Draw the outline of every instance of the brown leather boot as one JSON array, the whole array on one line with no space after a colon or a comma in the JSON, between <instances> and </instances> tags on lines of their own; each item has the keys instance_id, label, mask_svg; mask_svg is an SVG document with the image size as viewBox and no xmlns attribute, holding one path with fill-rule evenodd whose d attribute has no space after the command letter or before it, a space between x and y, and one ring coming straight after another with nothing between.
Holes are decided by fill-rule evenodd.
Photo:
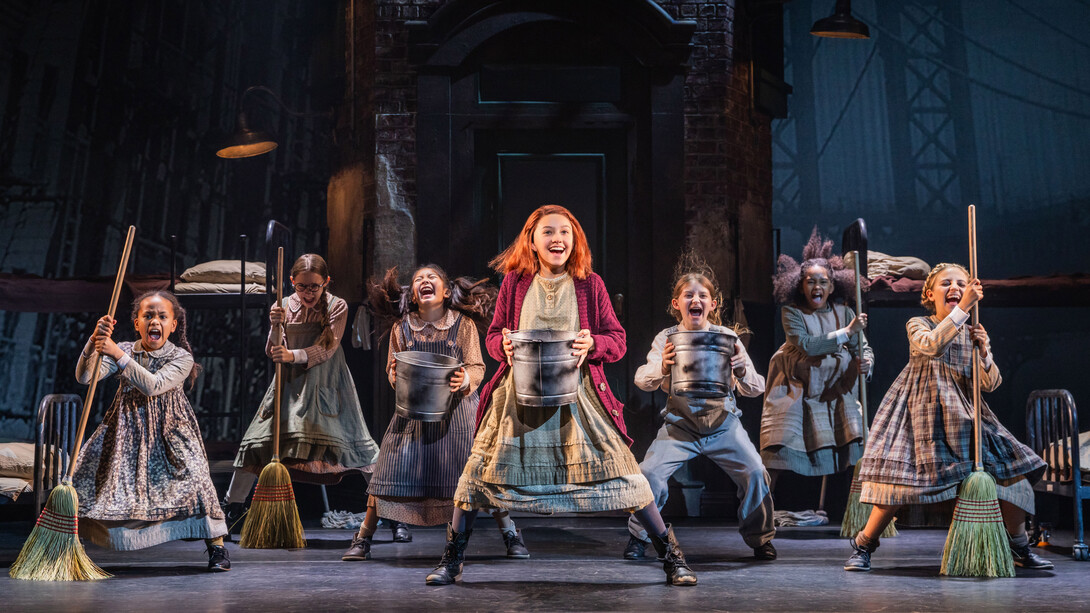
<instances>
[{"instance_id":1,"label":"brown leather boot","mask_svg":"<svg viewBox=\"0 0 1090 613\"><path fill-rule=\"evenodd\" d=\"M465 552L472 530L467 528L465 532L458 533L454 531L452 524L447 523L447 541L442 558L437 566L426 578L426 585L450 585L461 578Z\"/></svg>"},{"instance_id":2,"label":"brown leather boot","mask_svg":"<svg viewBox=\"0 0 1090 613\"><path fill-rule=\"evenodd\" d=\"M372 537L361 537L357 535L353 539L350 547L342 556L342 561L363 561L371 559L371 555L370 551L372 542Z\"/></svg>"},{"instance_id":3,"label":"brown leather boot","mask_svg":"<svg viewBox=\"0 0 1090 613\"><path fill-rule=\"evenodd\" d=\"M679 586L697 585L697 576L688 565L670 524L667 524L667 536L665 540L649 532L653 544L660 558L664 559L663 568L667 577L667 583Z\"/></svg>"}]
</instances>

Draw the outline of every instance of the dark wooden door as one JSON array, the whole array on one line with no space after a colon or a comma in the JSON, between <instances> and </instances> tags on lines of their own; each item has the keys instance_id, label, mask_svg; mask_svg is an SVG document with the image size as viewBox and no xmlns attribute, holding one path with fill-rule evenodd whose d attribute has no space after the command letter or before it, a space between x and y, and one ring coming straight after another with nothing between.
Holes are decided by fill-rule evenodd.
<instances>
[{"instance_id":1,"label":"dark wooden door","mask_svg":"<svg viewBox=\"0 0 1090 613\"><path fill-rule=\"evenodd\" d=\"M624 303L629 291L629 217L631 193L626 131L622 129L572 129L568 130L479 130L474 137L478 182L474 197L487 227L481 228L476 266L485 267L488 260L514 240L531 212L544 204L557 204L568 208L578 220L587 236L594 259L594 270L604 278L623 326L628 324ZM615 393L621 398L626 398L630 381L628 364L622 363L607 368L607 377Z\"/></svg>"}]
</instances>

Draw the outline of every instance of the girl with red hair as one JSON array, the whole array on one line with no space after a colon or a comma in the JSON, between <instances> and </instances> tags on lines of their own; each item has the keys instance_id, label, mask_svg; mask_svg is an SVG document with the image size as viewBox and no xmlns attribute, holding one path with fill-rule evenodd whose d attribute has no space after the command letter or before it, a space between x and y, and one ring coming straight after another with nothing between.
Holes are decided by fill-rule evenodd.
<instances>
[{"instance_id":1,"label":"girl with red hair","mask_svg":"<svg viewBox=\"0 0 1090 613\"><path fill-rule=\"evenodd\" d=\"M626 334L614 314L604 282L591 268L592 257L579 221L564 207L549 204L533 211L516 240L490 264L505 275L485 344L490 355L501 363L498 372L482 390L477 416L477 434L454 497L455 508L443 557L426 581L430 585L449 585L461 577L465 551L478 510L496 508L537 513L594 512L624 509L636 513L664 560L668 583L691 586L698 580L687 564L671 528L663 523L648 483L630 450L620 402L613 396L605 379L604 364L619 361L626 351ZM509 366L514 351L508 333L512 330L543 329L577 331L573 355L580 356L581 379L576 402L560 406L532 407L517 403Z\"/></svg>"}]
</instances>

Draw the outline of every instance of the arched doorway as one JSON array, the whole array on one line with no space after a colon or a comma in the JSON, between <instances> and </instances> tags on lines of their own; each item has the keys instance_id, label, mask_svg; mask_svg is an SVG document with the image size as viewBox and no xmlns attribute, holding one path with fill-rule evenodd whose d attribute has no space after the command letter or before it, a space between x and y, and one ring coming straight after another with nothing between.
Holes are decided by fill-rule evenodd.
<instances>
[{"instance_id":1,"label":"arched doorway","mask_svg":"<svg viewBox=\"0 0 1090 613\"><path fill-rule=\"evenodd\" d=\"M428 22L410 23L410 51L417 64L417 212L418 260L442 262L458 273L487 274L487 262L512 239L531 210L545 203L560 203L573 211L587 230L597 270L614 296L614 305L629 334L629 359L606 370L615 393L633 409L632 375L656 330L654 316L668 300L671 267L685 235L683 167L683 79L694 23L676 21L649 0L611 0L591 3L535 1L513 2L452 2L436 12Z\"/></svg>"}]
</instances>

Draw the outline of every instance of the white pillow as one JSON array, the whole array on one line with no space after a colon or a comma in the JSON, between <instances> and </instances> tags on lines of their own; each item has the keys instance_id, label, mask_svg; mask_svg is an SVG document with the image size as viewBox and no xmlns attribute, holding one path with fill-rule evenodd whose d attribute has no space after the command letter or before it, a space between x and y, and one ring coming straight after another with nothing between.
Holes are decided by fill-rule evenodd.
<instances>
[{"instance_id":1,"label":"white pillow","mask_svg":"<svg viewBox=\"0 0 1090 613\"><path fill-rule=\"evenodd\" d=\"M241 268L239 260L215 260L202 263L187 269L179 276L186 282L222 283L239 283ZM265 264L261 262L246 262L246 279L248 283L255 283L264 284L266 280L266 273Z\"/></svg>"},{"instance_id":2,"label":"white pillow","mask_svg":"<svg viewBox=\"0 0 1090 613\"><path fill-rule=\"evenodd\" d=\"M0 477L0 495L9 498L14 502L22 494L31 492L32 488L28 480L10 477Z\"/></svg>"},{"instance_id":3,"label":"white pillow","mask_svg":"<svg viewBox=\"0 0 1090 613\"><path fill-rule=\"evenodd\" d=\"M238 294L240 287L238 283L183 282L175 284L175 293L179 295L192 294ZM246 288L246 294L264 294L266 290L265 284L247 283Z\"/></svg>"},{"instance_id":4,"label":"white pillow","mask_svg":"<svg viewBox=\"0 0 1090 613\"><path fill-rule=\"evenodd\" d=\"M0 477L9 477L27 479L32 479L34 463L34 444L26 442L1 442L0 447Z\"/></svg>"}]
</instances>

